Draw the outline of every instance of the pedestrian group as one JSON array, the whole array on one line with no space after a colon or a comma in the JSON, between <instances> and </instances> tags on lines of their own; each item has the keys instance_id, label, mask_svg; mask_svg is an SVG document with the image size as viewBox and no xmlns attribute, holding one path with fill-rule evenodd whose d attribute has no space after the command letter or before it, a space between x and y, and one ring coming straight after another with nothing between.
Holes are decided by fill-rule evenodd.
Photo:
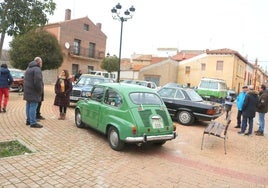
<instances>
[{"instance_id":1,"label":"pedestrian group","mask_svg":"<svg viewBox=\"0 0 268 188\"><path fill-rule=\"evenodd\" d=\"M238 134L243 135L252 136L253 132L253 120L256 116L256 112L258 112L259 116L258 122L259 126L258 130L254 132L258 136L264 136L265 119L265 115L268 111L268 91L265 85L263 83L260 87L260 88L259 92L255 91L253 86L252 85L248 86L244 86L243 85L242 90L237 97L236 101L238 110L237 115L237 124L235 128L239 128L241 129L238 133Z\"/></svg>"}]
</instances>

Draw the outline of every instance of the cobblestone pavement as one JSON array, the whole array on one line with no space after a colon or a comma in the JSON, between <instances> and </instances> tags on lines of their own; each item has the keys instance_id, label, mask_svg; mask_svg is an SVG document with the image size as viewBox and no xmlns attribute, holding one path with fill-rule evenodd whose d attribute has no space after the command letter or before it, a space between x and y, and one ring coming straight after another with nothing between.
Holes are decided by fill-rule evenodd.
<instances>
[{"instance_id":1,"label":"cobblestone pavement","mask_svg":"<svg viewBox=\"0 0 268 188\"><path fill-rule=\"evenodd\" d=\"M25 144L34 151L34 153L0 159L0 186L5 188L22 187L90 187L98 188L105 187L136 187L141 188L152 187L211 187L268 187L268 140L267 129L264 137L255 136L250 137L238 135L235 126L236 107L232 107L234 112L228 133L227 148L227 155L224 154L223 140L212 136L205 135L204 147L201 151L202 133L207 123L199 122L192 126L177 125L178 138L168 142L161 147L151 146L141 146L131 145L121 152L116 152L110 148L106 137L90 129L80 129L75 126L74 119L74 108L68 108L67 120L58 120L58 108L53 106L54 94L52 85L45 85L45 99L41 110L45 120L40 122L45 126L40 129L31 128L25 125L25 103L22 99L22 95L11 91L7 113L0 113L0 141L14 140L16 139ZM258 127L255 121L254 130Z\"/></svg>"}]
</instances>

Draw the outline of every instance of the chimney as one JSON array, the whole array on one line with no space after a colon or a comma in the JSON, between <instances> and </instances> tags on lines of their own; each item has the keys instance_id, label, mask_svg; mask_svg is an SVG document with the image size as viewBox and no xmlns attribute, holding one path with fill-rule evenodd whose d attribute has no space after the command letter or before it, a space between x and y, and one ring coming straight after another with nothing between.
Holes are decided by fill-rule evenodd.
<instances>
[{"instance_id":1,"label":"chimney","mask_svg":"<svg viewBox=\"0 0 268 188\"><path fill-rule=\"evenodd\" d=\"M71 10L70 9L66 9L65 12L65 21L70 20L71 20Z\"/></svg>"},{"instance_id":2,"label":"chimney","mask_svg":"<svg viewBox=\"0 0 268 188\"><path fill-rule=\"evenodd\" d=\"M102 24L101 23L97 23L96 25L101 31Z\"/></svg>"}]
</instances>

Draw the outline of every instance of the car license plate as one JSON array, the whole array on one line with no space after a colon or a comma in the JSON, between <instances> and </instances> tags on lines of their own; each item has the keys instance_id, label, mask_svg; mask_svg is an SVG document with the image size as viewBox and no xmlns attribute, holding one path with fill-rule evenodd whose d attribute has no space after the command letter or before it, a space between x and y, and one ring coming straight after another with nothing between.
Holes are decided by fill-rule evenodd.
<instances>
[{"instance_id":1,"label":"car license plate","mask_svg":"<svg viewBox=\"0 0 268 188\"><path fill-rule=\"evenodd\" d=\"M163 123L161 119L162 118L152 118L152 127L155 129L163 128Z\"/></svg>"},{"instance_id":2,"label":"car license plate","mask_svg":"<svg viewBox=\"0 0 268 188\"><path fill-rule=\"evenodd\" d=\"M70 96L70 100L77 101L80 99L78 97Z\"/></svg>"}]
</instances>

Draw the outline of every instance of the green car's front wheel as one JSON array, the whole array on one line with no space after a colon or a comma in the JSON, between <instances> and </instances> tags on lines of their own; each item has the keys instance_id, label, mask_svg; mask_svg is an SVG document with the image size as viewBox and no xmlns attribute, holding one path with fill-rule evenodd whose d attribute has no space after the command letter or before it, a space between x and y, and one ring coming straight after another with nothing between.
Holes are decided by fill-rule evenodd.
<instances>
[{"instance_id":1,"label":"green car's front wheel","mask_svg":"<svg viewBox=\"0 0 268 188\"><path fill-rule=\"evenodd\" d=\"M82 128L86 125L82 122L81 114L80 110L76 109L75 112L75 123L78 128Z\"/></svg>"},{"instance_id":2,"label":"green car's front wheel","mask_svg":"<svg viewBox=\"0 0 268 188\"><path fill-rule=\"evenodd\" d=\"M110 147L115 150L118 151L122 150L124 148L125 144L124 142L120 140L119 134L117 129L115 127L111 126L108 131L108 138Z\"/></svg>"}]
</instances>

